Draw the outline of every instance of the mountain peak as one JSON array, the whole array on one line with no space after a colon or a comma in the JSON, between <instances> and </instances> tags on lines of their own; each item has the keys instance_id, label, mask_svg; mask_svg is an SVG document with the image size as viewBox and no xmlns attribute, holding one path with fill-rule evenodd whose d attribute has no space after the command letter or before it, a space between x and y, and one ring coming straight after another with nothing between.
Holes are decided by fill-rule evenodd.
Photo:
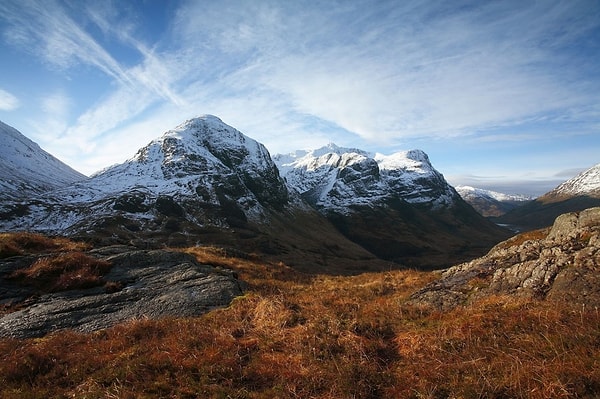
<instances>
[{"instance_id":1,"label":"mountain peak","mask_svg":"<svg viewBox=\"0 0 600 399\"><path fill-rule=\"evenodd\" d=\"M546 195L563 196L578 196L589 195L596 196L600 195L600 164L595 165L563 183Z\"/></svg>"},{"instance_id":2,"label":"mountain peak","mask_svg":"<svg viewBox=\"0 0 600 399\"><path fill-rule=\"evenodd\" d=\"M348 154L357 154L367 156L368 154L367 152L356 148L351 148L341 147L332 142L331 142L326 145L320 148L307 152L311 154L315 157L320 157L324 155L331 154L341 155Z\"/></svg>"},{"instance_id":3,"label":"mountain peak","mask_svg":"<svg viewBox=\"0 0 600 399\"><path fill-rule=\"evenodd\" d=\"M189 222L215 226L244 226L250 221L261 219L272 209L281 210L289 203L288 191L265 147L213 116L208 115L191 119L168 131L139 150L131 159L103 170L79 185L65 188L51 196L70 217L57 213L47 214L47 208L39 211L40 219L31 218L29 222L45 230L58 231L70 228L74 231L87 228L86 213L92 202L95 214L110 217L117 215L128 219L138 229L150 228L149 221L154 219L163 221L172 216L181 217ZM22 222L16 219L9 222L15 225Z\"/></svg>"},{"instance_id":4,"label":"mountain peak","mask_svg":"<svg viewBox=\"0 0 600 399\"><path fill-rule=\"evenodd\" d=\"M390 155L385 155L377 153L374 158L378 163L381 169L396 170L406 170L426 172L432 171L433 167L428 156L424 151L417 149L412 149L412 150L396 152Z\"/></svg>"}]
</instances>

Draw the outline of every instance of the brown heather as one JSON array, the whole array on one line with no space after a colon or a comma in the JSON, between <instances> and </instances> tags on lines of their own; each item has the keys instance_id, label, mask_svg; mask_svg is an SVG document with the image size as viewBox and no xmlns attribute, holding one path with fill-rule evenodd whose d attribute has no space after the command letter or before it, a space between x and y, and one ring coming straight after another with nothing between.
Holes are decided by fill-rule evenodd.
<instances>
[{"instance_id":1,"label":"brown heather","mask_svg":"<svg viewBox=\"0 0 600 399\"><path fill-rule=\"evenodd\" d=\"M234 269L249 286L246 295L237 299L228 307L197 318L158 320L137 320L91 334L78 334L67 331L55 333L41 339L18 340L0 339L0 398L467 398L594 398L600 393L600 316L598 310L561 302L540 301L507 297L488 297L469 306L443 312L407 304L406 300L411 293L437 278L437 274L406 270L341 277L300 274L282 264L266 264L257 257L235 258L216 248L188 249L202 261Z\"/></svg>"},{"instance_id":2,"label":"brown heather","mask_svg":"<svg viewBox=\"0 0 600 399\"><path fill-rule=\"evenodd\" d=\"M44 236L40 234L24 232L18 233L0 233L0 259L15 256L30 254L49 253L53 252L76 251L81 251L90 249L89 245L79 242L75 242L65 238L60 237L52 238Z\"/></svg>"},{"instance_id":3,"label":"brown heather","mask_svg":"<svg viewBox=\"0 0 600 399\"><path fill-rule=\"evenodd\" d=\"M69 252L50 256L38 258L32 265L26 268L17 270L10 275L9 278L18 280L24 284L33 286L44 292L53 292L81 288L86 288L103 284L102 276L108 272L111 266L108 262L94 258L81 252Z\"/></svg>"}]
</instances>

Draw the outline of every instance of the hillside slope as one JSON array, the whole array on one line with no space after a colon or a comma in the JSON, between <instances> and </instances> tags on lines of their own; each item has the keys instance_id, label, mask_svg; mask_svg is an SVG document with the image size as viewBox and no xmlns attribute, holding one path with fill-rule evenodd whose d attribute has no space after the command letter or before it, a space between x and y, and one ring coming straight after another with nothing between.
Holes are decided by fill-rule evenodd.
<instances>
[{"instance_id":1,"label":"hillside slope","mask_svg":"<svg viewBox=\"0 0 600 399\"><path fill-rule=\"evenodd\" d=\"M25 198L65 186L74 182L87 179L87 177L71 168L42 149L35 143L10 126L0 122L0 201Z\"/></svg>"},{"instance_id":2,"label":"hillside slope","mask_svg":"<svg viewBox=\"0 0 600 399\"><path fill-rule=\"evenodd\" d=\"M590 208L577 213L569 213L558 216L551 228L521 234L497 245L485 256L463 264L455 266L443 272L442 278L413 295L413 300L418 303L427 303L443 309L447 309L493 295L513 295L541 299L555 299L584 306L596 307L600 305L600 208Z\"/></svg>"}]
</instances>

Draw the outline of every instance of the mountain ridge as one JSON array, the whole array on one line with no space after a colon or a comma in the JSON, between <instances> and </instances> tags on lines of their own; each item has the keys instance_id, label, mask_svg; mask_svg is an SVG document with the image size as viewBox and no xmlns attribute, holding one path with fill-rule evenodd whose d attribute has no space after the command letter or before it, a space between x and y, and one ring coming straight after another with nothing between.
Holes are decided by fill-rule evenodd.
<instances>
[{"instance_id":1,"label":"mountain ridge","mask_svg":"<svg viewBox=\"0 0 600 399\"><path fill-rule=\"evenodd\" d=\"M0 204L0 227L7 230L23 230L76 236L102 244L134 244L142 247L168 245L180 246L213 243L284 257L293 263L334 269L341 264L347 270L363 267L388 268L391 261L398 267L439 268L482 254L510 233L478 215L432 165L427 154L420 150L409 150L386 155L339 147L332 143L320 149L272 157L264 146L212 115L204 115L184 122L139 149L134 156L122 163L108 167L89 178L45 193L43 197Z\"/></svg>"},{"instance_id":2,"label":"mountain ridge","mask_svg":"<svg viewBox=\"0 0 600 399\"><path fill-rule=\"evenodd\" d=\"M517 207L525 203L534 199L534 197L522 195L508 194L467 186L459 186L454 187L462 198L481 214L486 217L493 216L500 216Z\"/></svg>"},{"instance_id":3,"label":"mountain ridge","mask_svg":"<svg viewBox=\"0 0 600 399\"><path fill-rule=\"evenodd\" d=\"M273 157L283 177L305 200L327 218L347 237L384 259L417 267L433 268L449 265L459 260L484 253L485 248L507 237L509 233L485 219L467 204L432 165L427 154L420 150L401 151L390 155L375 154L360 150L340 147L331 143L326 146L313 150L296 152Z\"/></svg>"},{"instance_id":4,"label":"mountain ridge","mask_svg":"<svg viewBox=\"0 0 600 399\"><path fill-rule=\"evenodd\" d=\"M94 175L90 179L48 192L42 197L0 204L0 227L7 231L22 230L65 235L92 241L98 245L119 244L132 244L145 249L166 246L182 246L212 244L238 248L250 252L255 251L284 260L298 267L339 269L343 272L373 267L379 270L390 267L363 248L344 237L296 194L289 191L265 147L214 116L207 115L189 120L170 130L137 151L134 156L121 164L114 165Z\"/></svg>"}]
</instances>

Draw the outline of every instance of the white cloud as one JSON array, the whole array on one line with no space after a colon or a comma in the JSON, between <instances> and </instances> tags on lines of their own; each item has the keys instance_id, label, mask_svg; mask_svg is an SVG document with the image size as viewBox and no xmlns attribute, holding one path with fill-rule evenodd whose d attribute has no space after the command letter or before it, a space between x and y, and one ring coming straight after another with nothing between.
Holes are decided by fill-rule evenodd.
<instances>
[{"instance_id":1,"label":"white cloud","mask_svg":"<svg viewBox=\"0 0 600 399\"><path fill-rule=\"evenodd\" d=\"M0 110L7 111L11 111L16 109L20 106L20 102L18 98L12 94L5 90L0 89Z\"/></svg>"}]
</instances>

